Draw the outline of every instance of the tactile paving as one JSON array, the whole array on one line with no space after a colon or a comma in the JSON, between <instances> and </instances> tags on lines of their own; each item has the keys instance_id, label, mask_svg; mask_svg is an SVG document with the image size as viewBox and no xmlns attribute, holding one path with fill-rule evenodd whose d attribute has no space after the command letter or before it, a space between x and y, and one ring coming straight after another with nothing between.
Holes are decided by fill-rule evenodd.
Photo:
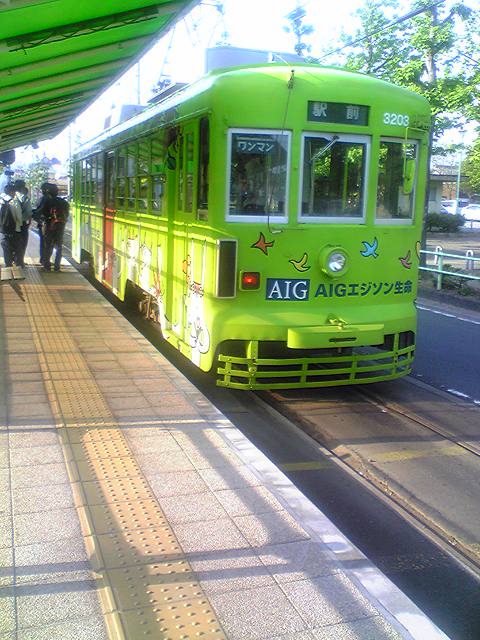
<instances>
[{"instance_id":1,"label":"tactile paving","mask_svg":"<svg viewBox=\"0 0 480 640\"><path fill-rule=\"evenodd\" d=\"M137 532L126 531L94 536L94 542L98 545L104 565L95 568L121 568L161 561L184 558L184 554L170 527L166 526L158 526L154 529L147 529Z\"/></svg>"},{"instance_id":2,"label":"tactile paving","mask_svg":"<svg viewBox=\"0 0 480 640\"><path fill-rule=\"evenodd\" d=\"M123 569L118 569L110 571L112 586L119 601L127 603L127 608L131 609L153 605L157 606L201 597L205 594L186 560L179 559L137 567L130 567Z\"/></svg>"},{"instance_id":3,"label":"tactile paving","mask_svg":"<svg viewBox=\"0 0 480 640\"><path fill-rule=\"evenodd\" d=\"M155 500L147 499L145 500L120 502L113 504L107 504L93 505L89 507L95 533L100 534L107 533L113 531L131 531L138 530L160 526L163 527L168 526L168 522Z\"/></svg>"},{"instance_id":4,"label":"tactile paving","mask_svg":"<svg viewBox=\"0 0 480 640\"><path fill-rule=\"evenodd\" d=\"M133 610L119 613L128 638L141 638L145 637L156 638L163 640L194 640L202 637L209 640L225 640L225 636L207 599L203 598L165 605Z\"/></svg>"},{"instance_id":5,"label":"tactile paving","mask_svg":"<svg viewBox=\"0 0 480 640\"><path fill-rule=\"evenodd\" d=\"M66 430L66 432L68 439L71 444L85 443L90 442L108 442L119 439L123 439L123 436L120 431L121 430L108 427L99 427L91 428L85 427L87 428L80 428L76 429L72 428Z\"/></svg>"},{"instance_id":6,"label":"tactile paving","mask_svg":"<svg viewBox=\"0 0 480 640\"><path fill-rule=\"evenodd\" d=\"M110 439L106 440L94 440L86 434L82 442L71 443L72 452L74 459L78 460L91 461L95 459L101 458L109 459L119 457L131 457L131 451L123 438Z\"/></svg>"},{"instance_id":7,"label":"tactile paving","mask_svg":"<svg viewBox=\"0 0 480 640\"><path fill-rule=\"evenodd\" d=\"M109 356L108 349L91 359L95 375L69 332L66 321L61 317L52 296L46 287L30 286L25 286L27 307L33 335L39 354L40 369L63 447L77 508L92 566L102 578L99 591L110 636L135 639L144 637L175 640L206 637L210 640L220 640L226 637L166 518L142 473L96 381L98 370L108 366ZM147 362L142 354L125 354L124 369ZM116 328L116 323L109 318L95 318L91 324L97 328ZM39 282L39 273L31 272L32 279ZM161 421L154 420L143 423L159 425ZM87 323L80 319L75 326L83 326Z\"/></svg>"},{"instance_id":8,"label":"tactile paving","mask_svg":"<svg viewBox=\"0 0 480 640\"><path fill-rule=\"evenodd\" d=\"M83 460L77 461L78 479L82 481L107 480L113 480L138 476L142 475L141 471L131 455L130 457L122 458L114 458L110 459L94 458L87 460Z\"/></svg>"},{"instance_id":9,"label":"tactile paving","mask_svg":"<svg viewBox=\"0 0 480 640\"><path fill-rule=\"evenodd\" d=\"M152 494L151 490L143 476L134 477L115 480L93 481L82 481L82 487L86 498L87 504L106 504L131 500L143 500L150 499Z\"/></svg>"}]
</instances>

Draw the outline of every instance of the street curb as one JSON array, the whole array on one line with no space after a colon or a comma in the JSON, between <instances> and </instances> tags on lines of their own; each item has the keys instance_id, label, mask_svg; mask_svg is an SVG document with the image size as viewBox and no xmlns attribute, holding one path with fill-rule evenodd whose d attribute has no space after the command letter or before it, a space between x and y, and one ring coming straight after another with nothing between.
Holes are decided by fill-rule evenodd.
<instances>
[{"instance_id":1,"label":"street curb","mask_svg":"<svg viewBox=\"0 0 480 640\"><path fill-rule=\"evenodd\" d=\"M475 311L480 311L480 296L475 295L467 296L462 296L451 291L442 290L438 291L425 286L419 285L418 290L418 297L453 306Z\"/></svg>"}]
</instances>

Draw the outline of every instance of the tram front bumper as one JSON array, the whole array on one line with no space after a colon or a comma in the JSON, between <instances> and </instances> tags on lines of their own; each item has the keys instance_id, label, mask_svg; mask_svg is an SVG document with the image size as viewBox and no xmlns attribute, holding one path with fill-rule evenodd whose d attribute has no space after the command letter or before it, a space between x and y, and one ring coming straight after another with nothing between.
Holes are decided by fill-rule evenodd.
<instances>
[{"instance_id":1,"label":"tram front bumper","mask_svg":"<svg viewBox=\"0 0 480 640\"><path fill-rule=\"evenodd\" d=\"M289 328L287 338L287 347L295 349L311 349L341 347L347 347L380 345L384 342L385 328L385 324L358 324L354 325L341 323L343 324L334 324Z\"/></svg>"}]
</instances>

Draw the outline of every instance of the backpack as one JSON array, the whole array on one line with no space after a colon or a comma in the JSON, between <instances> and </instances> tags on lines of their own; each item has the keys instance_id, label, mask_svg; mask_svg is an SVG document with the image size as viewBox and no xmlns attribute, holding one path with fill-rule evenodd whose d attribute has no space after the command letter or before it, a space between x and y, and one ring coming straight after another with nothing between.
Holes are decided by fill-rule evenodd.
<instances>
[{"instance_id":1,"label":"backpack","mask_svg":"<svg viewBox=\"0 0 480 640\"><path fill-rule=\"evenodd\" d=\"M16 225L15 221L10 205L6 202L2 202L0 209L0 230L3 234L10 235L16 232Z\"/></svg>"},{"instance_id":2,"label":"backpack","mask_svg":"<svg viewBox=\"0 0 480 640\"><path fill-rule=\"evenodd\" d=\"M60 224L65 224L68 218L69 212L69 205L67 201L55 195L52 200L49 207L48 217L49 227L54 228Z\"/></svg>"}]
</instances>

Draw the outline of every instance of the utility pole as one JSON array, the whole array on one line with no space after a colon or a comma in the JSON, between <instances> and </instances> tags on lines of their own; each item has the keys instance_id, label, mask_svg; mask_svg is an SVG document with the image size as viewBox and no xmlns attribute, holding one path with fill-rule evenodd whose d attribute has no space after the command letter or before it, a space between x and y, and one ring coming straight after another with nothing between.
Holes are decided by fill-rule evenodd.
<instances>
[{"instance_id":1,"label":"utility pole","mask_svg":"<svg viewBox=\"0 0 480 640\"><path fill-rule=\"evenodd\" d=\"M137 67L136 71L137 71L136 77L137 81L137 104L140 105L141 103L141 80L140 75L141 77L140 61L138 61L136 67Z\"/></svg>"},{"instance_id":2,"label":"utility pole","mask_svg":"<svg viewBox=\"0 0 480 640\"><path fill-rule=\"evenodd\" d=\"M461 136L461 145L459 150L458 161L457 173L456 188L455 213L455 214L459 214L459 202L460 192L461 172L463 157L463 146L464 142L465 130L461 129L459 132Z\"/></svg>"},{"instance_id":3,"label":"utility pole","mask_svg":"<svg viewBox=\"0 0 480 640\"><path fill-rule=\"evenodd\" d=\"M68 128L68 144L69 150L68 169L67 192L68 199L70 200L72 193L72 178L73 180L72 172L72 124L70 124Z\"/></svg>"}]
</instances>

